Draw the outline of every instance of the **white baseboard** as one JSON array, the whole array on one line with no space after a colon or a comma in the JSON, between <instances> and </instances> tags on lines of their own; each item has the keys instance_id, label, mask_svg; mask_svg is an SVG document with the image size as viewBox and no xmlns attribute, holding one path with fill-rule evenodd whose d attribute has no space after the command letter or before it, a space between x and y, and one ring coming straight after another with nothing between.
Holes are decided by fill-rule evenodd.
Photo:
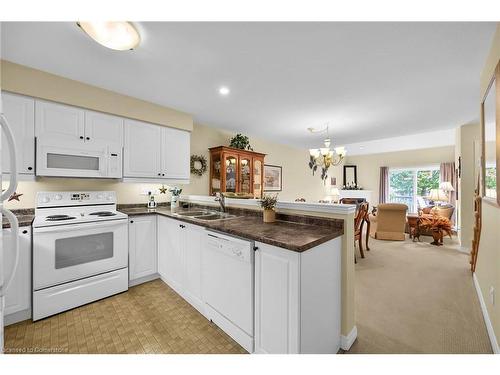
<instances>
[{"instance_id":1,"label":"white baseboard","mask_svg":"<svg viewBox=\"0 0 500 375\"><path fill-rule=\"evenodd\" d=\"M470 254L470 249L466 247L462 246L461 246L457 248L458 251L464 253Z\"/></svg>"},{"instance_id":2,"label":"white baseboard","mask_svg":"<svg viewBox=\"0 0 500 375\"><path fill-rule=\"evenodd\" d=\"M495 354L500 354L500 350L496 336L491 322L489 316L488 312L481 290L480 286L475 273L473 275L473 279L475 287L481 307L482 312L483 316L486 326L492 349Z\"/></svg>"},{"instance_id":3,"label":"white baseboard","mask_svg":"<svg viewBox=\"0 0 500 375\"><path fill-rule=\"evenodd\" d=\"M358 327L354 326L347 336L341 335L341 341L340 345L341 349L348 351L356 339L357 337L357 328Z\"/></svg>"},{"instance_id":4,"label":"white baseboard","mask_svg":"<svg viewBox=\"0 0 500 375\"><path fill-rule=\"evenodd\" d=\"M137 279L131 280L129 280L129 287L130 287L134 286L160 278L160 275L157 273L154 274L142 277Z\"/></svg>"},{"instance_id":5,"label":"white baseboard","mask_svg":"<svg viewBox=\"0 0 500 375\"><path fill-rule=\"evenodd\" d=\"M31 310L31 308L24 310L4 316L4 325L6 326L20 322L26 320L31 319L32 315Z\"/></svg>"}]
</instances>

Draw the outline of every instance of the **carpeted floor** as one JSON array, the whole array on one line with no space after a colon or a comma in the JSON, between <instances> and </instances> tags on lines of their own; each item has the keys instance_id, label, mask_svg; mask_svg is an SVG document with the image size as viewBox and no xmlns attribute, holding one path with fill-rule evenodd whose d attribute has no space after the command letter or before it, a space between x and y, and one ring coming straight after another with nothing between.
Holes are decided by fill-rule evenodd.
<instances>
[{"instance_id":1,"label":"carpeted floor","mask_svg":"<svg viewBox=\"0 0 500 375\"><path fill-rule=\"evenodd\" d=\"M438 247L430 245L432 238L422 236L422 243L415 243L408 239L404 242L370 240L371 251L365 251L365 259L358 258L356 269L356 318L358 333L358 338L348 353L492 353L491 348L468 263L468 255L457 251L457 240L445 239L445 246Z\"/></svg>"}]
</instances>

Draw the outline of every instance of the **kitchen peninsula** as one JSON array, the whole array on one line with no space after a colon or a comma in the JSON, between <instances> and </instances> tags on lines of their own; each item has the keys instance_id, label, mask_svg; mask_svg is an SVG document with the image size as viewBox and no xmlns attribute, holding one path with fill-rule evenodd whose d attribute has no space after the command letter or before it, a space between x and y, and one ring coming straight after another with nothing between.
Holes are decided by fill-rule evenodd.
<instances>
[{"instance_id":1,"label":"kitchen peninsula","mask_svg":"<svg viewBox=\"0 0 500 375\"><path fill-rule=\"evenodd\" d=\"M354 318L348 315L352 309L349 273L344 266L347 257L350 268L354 265L352 242L346 239L352 237L351 219L354 214L354 206L306 204L291 202L279 202L277 221L271 224L264 224L256 200L227 199L228 213L233 216L228 219L206 221L195 219L189 213L194 210L214 210L214 198L206 196L189 196L181 198L185 208L171 210L168 206L150 210L145 207L122 205L117 208L129 216L129 247L131 267L131 286L159 277L204 315L218 325L250 352L263 353L336 353L340 348L347 349L355 339L355 327L346 328ZM239 327L235 329L221 317L219 321L210 313L211 307L204 301L206 280L202 280L202 270L206 261L207 234L213 237L221 235L225 241L235 237L239 240L251 241L255 260L255 271L252 288L255 292L255 299L252 311L255 315L254 335L246 335ZM144 255L140 252L157 244L157 260L153 252L145 258L150 260L150 265L141 267L135 278L132 264L137 257L138 262L143 262ZM247 336L254 336L251 341Z\"/></svg>"}]
</instances>

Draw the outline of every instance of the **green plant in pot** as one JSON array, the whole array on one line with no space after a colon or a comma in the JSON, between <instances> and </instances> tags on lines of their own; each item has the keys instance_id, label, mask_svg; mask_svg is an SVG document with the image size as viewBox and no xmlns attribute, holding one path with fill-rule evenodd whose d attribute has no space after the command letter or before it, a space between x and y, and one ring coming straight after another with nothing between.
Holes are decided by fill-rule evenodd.
<instances>
[{"instance_id":1,"label":"green plant in pot","mask_svg":"<svg viewBox=\"0 0 500 375\"><path fill-rule=\"evenodd\" d=\"M168 189L171 194L171 209L176 209L178 206L178 200L182 192L182 188L176 187L172 187Z\"/></svg>"},{"instance_id":2,"label":"green plant in pot","mask_svg":"<svg viewBox=\"0 0 500 375\"><path fill-rule=\"evenodd\" d=\"M230 139L230 147L236 148L244 150L248 150L253 151L253 148L250 146L248 137L238 133L237 135Z\"/></svg>"},{"instance_id":3,"label":"green plant in pot","mask_svg":"<svg viewBox=\"0 0 500 375\"><path fill-rule=\"evenodd\" d=\"M266 195L261 199L260 200L260 205L263 209L263 220L264 222L269 223L275 222L276 218L276 214L275 209L277 203L278 197L278 195L270 196L272 195Z\"/></svg>"}]
</instances>

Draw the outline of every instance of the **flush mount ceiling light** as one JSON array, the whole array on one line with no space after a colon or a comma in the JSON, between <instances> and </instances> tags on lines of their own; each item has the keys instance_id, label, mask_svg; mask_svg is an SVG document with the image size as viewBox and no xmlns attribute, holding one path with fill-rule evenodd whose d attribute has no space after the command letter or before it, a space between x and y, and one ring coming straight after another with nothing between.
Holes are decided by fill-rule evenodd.
<instances>
[{"instance_id":1,"label":"flush mount ceiling light","mask_svg":"<svg viewBox=\"0 0 500 375\"><path fill-rule=\"evenodd\" d=\"M124 21L91 22L86 22L80 21L76 23L84 32L101 45L114 50L131 50L138 46L141 39L138 32L132 23Z\"/></svg>"},{"instance_id":2,"label":"flush mount ceiling light","mask_svg":"<svg viewBox=\"0 0 500 375\"><path fill-rule=\"evenodd\" d=\"M229 87L223 86L219 88L219 94L223 96L225 96L229 95L230 91Z\"/></svg>"}]
</instances>

